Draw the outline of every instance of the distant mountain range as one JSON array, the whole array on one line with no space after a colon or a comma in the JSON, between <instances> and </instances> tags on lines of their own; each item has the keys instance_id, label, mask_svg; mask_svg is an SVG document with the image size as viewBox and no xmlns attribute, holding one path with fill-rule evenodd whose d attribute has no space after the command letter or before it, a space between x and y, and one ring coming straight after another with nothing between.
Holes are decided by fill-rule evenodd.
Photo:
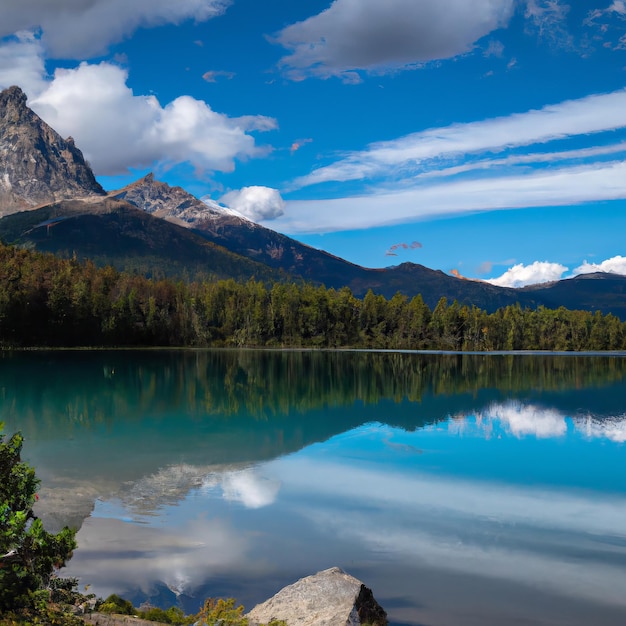
<instances>
[{"instance_id":1,"label":"distant mountain range","mask_svg":"<svg viewBox=\"0 0 626 626\"><path fill-rule=\"evenodd\" d=\"M222 206L204 203L179 187L171 187L149 175L124 188L107 194L97 182L91 169L72 139L63 139L27 107L25 94L16 86L0 92L0 237L2 241L65 256L73 256L156 277L260 279L265 280L304 280L338 289L347 285L356 296L363 296L369 289L388 298L399 292L411 297L420 293L431 309L443 297L490 311L515 303L521 306L597 310L626 319L626 277L612 274L593 274L520 289L497 287L485 282L462 279L412 263L380 269L364 268L259 225Z\"/></svg>"}]
</instances>

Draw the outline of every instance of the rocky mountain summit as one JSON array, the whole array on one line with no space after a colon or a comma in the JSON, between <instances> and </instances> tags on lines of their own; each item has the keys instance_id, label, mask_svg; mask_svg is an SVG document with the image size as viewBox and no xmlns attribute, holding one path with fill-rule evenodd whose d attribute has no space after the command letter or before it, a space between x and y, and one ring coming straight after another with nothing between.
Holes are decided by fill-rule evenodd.
<instances>
[{"instance_id":1,"label":"rocky mountain summit","mask_svg":"<svg viewBox=\"0 0 626 626\"><path fill-rule=\"evenodd\" d=\"M119 190L109 192L109 197L123 200L155 216L187 227L199 229L209 232L219 232L221 226L228 223L238 226L250 223L247 219L233 211L216 203L209 204L200 200L180 187L172 187L165 183L155 179L151 173Z\"/></svg>"},{"instance_id":2,"label":"rocky mountain summit","mask_svg":"<svg viewBox=\"0 0 626 626\"><path fill-rule=\"evenodd\" d=\"M0 216L6 215L62 199L90 196L104 196L105 192L96 180L95 176L71 137L64 139L26 105L27 97L19 87L14 86L0 92Z\"/></svg>"}]
</instances>

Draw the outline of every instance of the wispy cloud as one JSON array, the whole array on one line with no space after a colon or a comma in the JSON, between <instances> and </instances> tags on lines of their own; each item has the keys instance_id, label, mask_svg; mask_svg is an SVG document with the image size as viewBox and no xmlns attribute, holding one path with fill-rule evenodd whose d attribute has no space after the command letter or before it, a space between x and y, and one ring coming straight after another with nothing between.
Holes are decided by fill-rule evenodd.
<instances>
[{"instance_id":1,"label":"wispy cloud","mask_svg":"<svg viewBox=\"0 0 626 626\"><path fill-rule=\"evenodd\" d=\"M566 19L570 9L569 4L560 0L528 0L526 6L525 15L528 21L527 30L536 32L541 39L548 40L555 46L570 48L573 44L573 38L567 29Z\"/></svg>"},{"instance_id":2,"label":"wispy cloud","mask_svg":"<svg viewBox=\"0 0 626 626\"><path fill-rule=\"evenodd\" d=\"M307 144L312 142L314 140L311 138L305 138L303 139L299 139L294 141L291 146L290 149L291 154L293 154Z\"/></svg>"},{"instance_id":3,"label":"wispy cloud","mask_svg":"<svg viewBox=\"0 0 626 626\"><path fill-rule=\"evenodd\" d=\"M617 50L623 50L626 46L626 35L624 35L624 21L626 18L626 2L623 0L614 0L606 9L597 9L590 11L584 21L584 25L590 28L593 34L593 39L602 42L603 47Z\"/></svg>"},{"instance_id":4,"label":"wispy cloud","mask_svg":"<svg viewBox=\"0 0 626 626\"><path fill-rule=\"evenodd\" d=\"M449 215L506 209L548 206L566 206L596 201L626 198L626 163L622 161L559 168L495 177L421 184L414 180L397 184L398 191L388 191L389 182L370 193L339 198L287 202L285 213L274 228L291 233L329 232L412 222Z\"/></svg>"},{"instance_id":5,"label":"wispy cloud","mask_svg":"<svg viewBox=\"0 0 626 626\"><path fill-rule=\"evenodd\" d=\"M424 130L387 141L373 143L363 150L347 153L337 160L293 181L288 192L320 184L316 200L294 200L287 203L285 214L276 227L291 233L328 232L403 223L462 213L546 206L562 206L626 198L625 161L619 156L626 155L626 89L610 93L591 95L508 116Z\"/></svg>"},{"instance_id":6,"label":"wispy cloud","mask_svg":"<svg viewBox=\"0 0 626 626\"><path fill-rule=\"evenodd\" d=\"M417 241L413 241L411 244L405 242L394 244L389 248L385 254L387 256L398 256L398 251L403 250L411 250L420 249L423 247L421 243Z\"/></svg>"},{"instance_id":7,"label":"wispy cloud","mask_svg":"<svg viewBox=\"0 0 626 626\"><path fill-rule=\"evenodd\" d=\"M492 119L425 130L392 140L371 144L366 150L350 153L343 158L294 181L294 188L331 181L348 181L393 174L425 171L441 167L441 159L457 158L482 153L498 153L508 149L536 144L545 144L555 140L626 128L626 90L620 90L609 94L593 95L577 100L572 100L530 111Z\"/></svg>"},{"instance_id":8,"label":"wispy cloud","mask_svg":"<svg viewBox=\"0 0 626 626\"><path fill-rule=\"evenodd\" d=\"M221 71L208 71L203 74L202 77L206 82L212 83L216 83L218 78L224 78L230 80L236 76L234 72L225 71Z\"/></svg>"}]
</instances>

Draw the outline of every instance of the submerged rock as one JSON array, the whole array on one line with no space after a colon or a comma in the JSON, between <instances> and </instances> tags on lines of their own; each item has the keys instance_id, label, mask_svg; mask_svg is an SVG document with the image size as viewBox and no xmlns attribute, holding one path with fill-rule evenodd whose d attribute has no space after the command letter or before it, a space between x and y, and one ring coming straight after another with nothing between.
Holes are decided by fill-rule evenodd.
<instances>
[{"instance_id":1,"label":"submerged rock","mask_svg":"<svg viewBox=\"0 0 626 626\"><path fill-rule=\"evenodd\" d=\"M253 608L247 615L251 626L269 623L272 619L283 620L290 626L359 626L363 624L387 626L387 614L374 598L372 591L359 580L337 567L333 567L304 578L284 588L271 598Z\"/></svg>"}]
</instances>

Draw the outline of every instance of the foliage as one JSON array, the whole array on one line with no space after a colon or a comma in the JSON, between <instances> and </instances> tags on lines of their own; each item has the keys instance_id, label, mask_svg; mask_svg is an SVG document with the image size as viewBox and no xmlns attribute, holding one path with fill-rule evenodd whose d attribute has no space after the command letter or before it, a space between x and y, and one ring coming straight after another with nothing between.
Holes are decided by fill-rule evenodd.
<instances>
[{"instance_id":1,"label":"foliage","mask_svg":"<svg viewBox=\"0 0 626 626\"><path fill-rule=\"evenodd\" d=\"M137 614L139 617L146 620L176 625L182 625L194 623L196 620L196 616L185 616L184 612L178 607L173 606L165 610L157 607L150 607L144 610L139 610Z\"/></svg>"},{"instance_id":2,"label":"foliage","mask_svg":"<svg viewBox=\"0 0 626 626\"><path fill-rule=\"evenodd\" d=\"M112 594L106 598L102 604L100 604L96 607L99 612L106 613L110 613L126 615L136 615L137 611L130 601L126 600L116 594Z\"/></svg>"},{"instance_id":3,"label":"foliage","mask_svg":"<svg viewBox=\"0 0 626 626\"><path fill-rule=\"evenodd\" d=\"M95 608L100 612L135 616L145 620L180 626L194 624L201 626L248 626L248 619L243 615L244 607L236 604L236 600L232 598L226 599L207 598L198 614L187 615L178 607L173 606L167 609L162 609L155 607L150 607L143 609L136 609L130 601L123 599L116 594L112 594ZM285 622L281 620L273 620L266 626L286 626Z\"/></svg>"},{"instance_id":4,"label":"foliage","mask_svg":"<svg viewBox=\"0 0 626 626\"><path fill-rule=\"evenodd\" d=\"M267 283L251 280L241 283L231 280L193 282L154 280L95 265L0 245L0 346L144 346L364 348L469 351L500 351L504 350L597 351L626 349L626 324L614 315L540 307L535 310L512 305L490 313L455 301L450 303L443 297L431 311L420 295L410 299L398 293L389 300L370 291L360 300L347 288L337 290L305 284Z\"/></svg>"},{"instance_id":5,"label":"foliage","mask_svg":"<svg viewBox=\"0 0 626 626\"><path fill-rule=\"evenodd\" d=\"M202 626L248 626L248 619L243 615L244 609L243 605L235 606L236 601L232 598L226 599L219 598L217 599L211 598L207 598L202 608L196 617L197 622ZM267 626L286 626L286 623L282 620L271 620Z\"/></svg>"},{"instance_id":6,"label":"foliage","mask_svg":"<svg viewBox=\"0 0 626 626\"><path fill-rule=\"evenodd\" d=\"M242 605L236 606L234 598L226 599L218 598L220 599L207 598L197 617L199 622L203 626L248 626L248 620L243 616L244 608Z\"/></svg>"},{"instance_id":7,"label":"foliage","mask_svg":"<svg viewBox=\"0 0 626 626\"><path fill-rule=\"evenodd\" d=\"M50 598L49 587L54 570L63 566L76 546L74 532L67 527L54 536L43 529L42 521L34 515L32 507L37 498L36 492L39 482L32 467L21 461L20 455L23 441L21 434L16 432L6 443L0 433L0 612L20 608L32 608L45 603Z\"/></svg>"}]
</instances>

